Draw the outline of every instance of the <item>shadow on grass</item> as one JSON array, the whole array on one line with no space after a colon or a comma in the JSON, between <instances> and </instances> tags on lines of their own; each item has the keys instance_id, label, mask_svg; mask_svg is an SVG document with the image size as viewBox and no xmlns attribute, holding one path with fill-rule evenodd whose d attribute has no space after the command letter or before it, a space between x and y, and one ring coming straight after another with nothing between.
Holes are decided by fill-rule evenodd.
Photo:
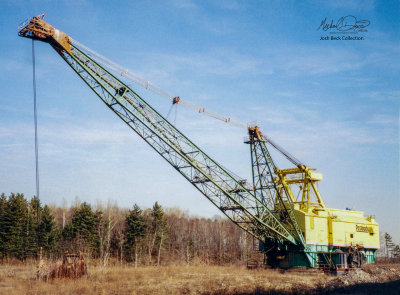
<instances>
[{"instance_id":1,"label":"shadow on grass","mask_svg":"<svg viewBox=\"0 0 400 295\"><path fill-rule=\"evenodd\" d=\"M290 291L282 291L270 290L261 288L257 288L254 292L246 292L232 293L232 295L286 295L309 294L313 294L317 295L322 294L333 294L331 295L348 294L360 295L369 294L385 294L383 295L390 294L400 294L400 280L393 281L384 283L367 283L354 285L343 287L339 287L328 289L324 288L318 289L294 289ZM227 293L221 292L211 293L214 295L222 295Z\"/></svg>"},{"instance_id":2,"label":"shadow on grass","mask_svg":"<svg viewBox=\"0 0 400 295\"><path fill-rule=\"evenodd\" d=\"M355 294L359 295L368 294L389 294L391 295L400 294L400 280L393 281L384 283L368 283L360 284L344 287L335 288L329 292L322 292L316 294Z\"/></svg>"}]
</instances>

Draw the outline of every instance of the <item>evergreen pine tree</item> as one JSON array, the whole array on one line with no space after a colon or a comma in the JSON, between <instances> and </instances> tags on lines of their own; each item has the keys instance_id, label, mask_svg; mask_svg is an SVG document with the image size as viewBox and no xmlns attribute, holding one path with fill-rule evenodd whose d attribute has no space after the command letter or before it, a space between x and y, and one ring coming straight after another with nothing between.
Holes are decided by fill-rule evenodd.
<instances>
[{"instance_id":1,"label":"evergreen pine tree","mask_svg":"<svg viewBox=\"0 0 400 295\"><path fill-rule=\"evenodd\" d=\"M26 256L33 256L38 254L40 233L39 232L39 227L41 220L42 212L42 208L41 203L38 197L34 196L31 200L28 205L28 209L27 230L24 238L25 242L25 252Z\"/></svg>"},{"instance_id":2,"label":"evergreen pine tree","mask_svg":"<svg viewBox=\"0 0 400 295\"><path fill-rule=\"evenodd\" d=\"M157 201L153 206L151 213L152 219L152 228L154 235L154 241L153 245L157 246L158 250L157 251L157 265L161 264L160 263L161 253L162 247L168 235L168 230L167 221L164 215L164 211L161 205L159 205Z\"/></svg>"},{"instance_id":3,"label":"evergreen pine tree","mask_svg":"<svg viewBox=\"0 0 400 295\"><path fill-rule=\"evenodd\" d=\"M132 210L131 209L125 219L126 223L126 226L124 234L125 236L125 242L124 244L128 259L135 261L135 265L137 265L139 246L141 238L145 236L147 227L144 216L142 211L136 203ZM133 259L133 255L136 257Z\"/></svg>"},{"instance_id":4,"label":"evergreen pine tree","mask_svg":"<svg viewBox=\"0 0 400 295\"><path fill-rule=\"evenodd\" d=\"M38 245L43 248L44 251L49 255L54 248L59 238L59 231L55 222L54 217L51 212L49 206L45 205L42 212L41 219L39 226L38 234L39 238L38 241Z\"/></svg>"},{"instance_id":5,"label":"evergreen pine tree","mask_svg":"<svg viewBox=\"0 0 400 295\"><path fill-rule=\"evenodd\" d=\"M155 233L156 233L157 239L158 241L160 238L161 234L165 234L167 231L167 223L166 219L164 215L164 211L161 205L159 205L157 201L153 206L151 213L152 219L152 228Z\"/></svg>"},{"instance_id":6,"label":"evergreen pine tree","mask_svg":"<svg viewBox=\"0 0 400 295\"><path fill-rule=\"evenodd\" d=\"M398 245L396 245L393 249L393 257L396 258L400 258L400 246Z\"/></svg>"},{"instance_id":7,"label":"evergreen pine tree","mask_svg":"<svg viewBox=\"0 0 400 295\"><path fill-rule=\"evenodd\" d=\"M394 247L394 244L393 244L391 235L387 233L385 233L384 236L385 241L386 257L389 258L393 247Z\"/></svg>"},{"instance_id":8,"label":"evergreen pine tree","mask_svg":"<svg viewBox=\"0 0 400 295\"><path fill-rule=\"evenodd\" d=\"M100 248L100 241L98 231L100 225L102 212L101 211L93 212L91 206L85 202L75 209L72 219L72 229L74 238L78 239L78 244L83 243L79 246L88 246L92 252L93 256L98 256Z\"/></svg>"},{"instance_id":9,"label":"evergreen pine tree","mask_svg":"<svg viewBox=\"0 0 400 295\"><path fill-rule=\"evenodd\" d=\"M7 254L7 250L8 232L9 226L7 212L7 206L8 206L7 202L7 198L4 193L2 193L0 199L0 258L4 258Z\"/></svg>"},{"instance_id":10,"label":"evergreen pine tree","mask_svg":"<svg viewBox=\"0 0 400 295\"><path fill-rule=\"evenodd\" d=\"M7 216L8 228L7 251L11 255L20 259L25 259L27 253L25 244L27 235L29 233L28 210L28 205L26 200L22 194L13 194L13 192L9 198L6 215Z\"/></svg>"}]
</instances>

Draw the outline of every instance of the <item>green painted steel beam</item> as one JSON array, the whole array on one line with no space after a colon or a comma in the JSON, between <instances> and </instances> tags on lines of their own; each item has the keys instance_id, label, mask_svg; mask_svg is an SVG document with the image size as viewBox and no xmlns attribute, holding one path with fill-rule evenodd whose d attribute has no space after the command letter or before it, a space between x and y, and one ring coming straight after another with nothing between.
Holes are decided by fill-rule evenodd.
<instances>
[{"instance_id":1,"label":"green painted steel beam","mask_svg":"<svg viewBox=\"0 0 400 295\"><path fill-rule=\"evenodd\" d=\"M141 98L130 88L100 65L81 49L71 44L68 35L58 30L54 35L55 28L43 21L43 15L32 18L18 28L20 36L42 41L50 44L56 51L97 95L106 105L170 164L178 171L229 218L239 226L263 242L270 237L288 241L296 245L298 242L295 237L275 215L260 200L241 184L240 180L232 176L223 168L209 157Z\"/></svg>"},{"instance_id":2,"label":"green painted steel beam","mask_svg":"<svg viewBox=\"0 0 400 295\"><path fill-rule=\"evenodd\" d=\"M288 241L294 244L298 244L297 240L263 203L252 194L236 179L217 163L209 157L141 98L129 87L97 63L81 50L71 44L71 54L60 54L63 58L72 68L99 97L102 101L178 171L229 218L240 227L262 241L269 237L274 237Z\"/></svg>"},{"instance_id":3,"label":"green painted steel beam","mask_svg":"<svg viewBox=\"0 0 400 295\"><path fill-rule=\"evenodd\" d=\"M293 205L287 191L283 187L283 192L278 188L274 178L278 177L275 172L277 168L267 148L265 140L261 140L253 137L246 142L249 143L251 156L253 182L254 186L254 193L256 197L264 202L264 204L277 219L279 219L297 240L299 245L303 250L307 250L307 246L295 214ZM306 255L307 259L311 267L313 263L309 255Z\"/></svg>"},{"instance_id":4,"label":"green painted steel beam","mask_svg":"<svg viewBox=\"0 0 400 295\"><path fill-rule=\"evenodd\" d=\"M278 176L274 173L277 168L266 146L266 142L264 140L260 141L253 141L253 153L255 153L255 158L259 159L256 172L264 168L264 172L267 172L265 176L257 175L262 188L259 192L265 191L268 199L274 198L268 202L274 204L275 214L279 215L288 214L288 219L286 222L288 230L292 232L294 236L296 236L301 245L306 246L305 240L295 215L293 205L289 196L288 197L288 192L281 193L276 184L273 178ZM273 195L275 192L275 198ZM279 207L278 211L276 207Z\"/></svg>"}]
</instances>

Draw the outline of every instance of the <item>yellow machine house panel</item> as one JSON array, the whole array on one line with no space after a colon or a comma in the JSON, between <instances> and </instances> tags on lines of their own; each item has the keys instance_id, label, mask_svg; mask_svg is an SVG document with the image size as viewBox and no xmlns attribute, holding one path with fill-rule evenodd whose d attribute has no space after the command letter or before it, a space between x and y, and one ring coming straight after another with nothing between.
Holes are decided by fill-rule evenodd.
<instances>
[{"instance_id":1,"label":"yellow machine house panel","mask_svg":"<svg viewBox=\"0 0 400 295\"><path fill-rule=\"evenodd\" d=\"M312 245L343 247L352 247L356 246L365 248L378 249L380 244L379 237L379 227L377 223L373 218L363 216L363 212L346 210L328 209L328 208L323 211L309 212L305 212L301 210L295 209L298 222L305 236L306 243Z\"/></svg>"}]
</instances>

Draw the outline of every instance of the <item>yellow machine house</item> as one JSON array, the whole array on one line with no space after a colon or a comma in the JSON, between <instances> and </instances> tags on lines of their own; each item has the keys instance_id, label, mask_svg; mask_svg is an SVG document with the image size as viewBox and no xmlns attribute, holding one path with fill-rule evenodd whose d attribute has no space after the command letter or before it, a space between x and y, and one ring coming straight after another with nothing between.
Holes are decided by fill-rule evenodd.
<instances>
[{"instance_id":1,"label":"yellow machine house","mask_svg":"<svg viewBox=\"0 0 400 295\"><path fill-rule=\"evenodd\" d=\"M346 210L327 208L324 203L320 195L317 182L322 180L322 174L318 173L314 170L304 166L298 168L279 170L277 171L278 177L276 180L281 190L286 190L291 199L296 217L305 239L309 253L316 265L320 265L323 260L321 256L325 256L329 262L331 259L337 265L346 268L350 265L360 265L363 263L372 263L375 259L375 251L380 247L379 232L379 227L373 216L364 216L363 212L346 209ZM281 262L288 265L298 265L298 260L295 255L291 255L286 260Z\"/></svg>"}]
</instances>

